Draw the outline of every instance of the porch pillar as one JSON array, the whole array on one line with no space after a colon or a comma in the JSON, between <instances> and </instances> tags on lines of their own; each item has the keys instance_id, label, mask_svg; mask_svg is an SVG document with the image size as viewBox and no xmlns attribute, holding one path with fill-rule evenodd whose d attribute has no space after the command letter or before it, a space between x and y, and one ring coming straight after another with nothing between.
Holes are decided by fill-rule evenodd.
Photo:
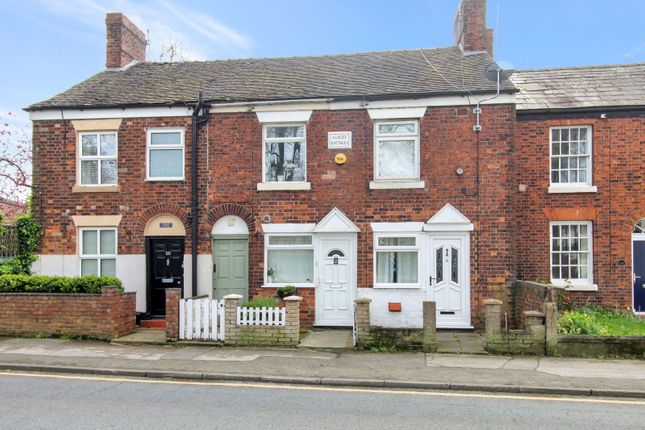
<instances>
[{"instance_id":1,"label":"porch pillar","mask_svg":"<svg viewBox=\"0 0 645 430\"><path fill-rule=\"evenodd\" d=\"M181 288L169 288L165 290L166 329L166 339L172 341L178 340L179 336L179 304L181 297Z\"/></svg>"},{"instance_id":2,"label":"porch pillar","mask_svg":"<svg viewBox=\"0 0 645 430\"><path fill-rule=\"evenodd\" d=\"M483 302L485 306L485 336L487 340L496 338L500 336L501 332L501 307L503 302L499 300L495 299L488 299Z\"/></svg>"}]
</instances>

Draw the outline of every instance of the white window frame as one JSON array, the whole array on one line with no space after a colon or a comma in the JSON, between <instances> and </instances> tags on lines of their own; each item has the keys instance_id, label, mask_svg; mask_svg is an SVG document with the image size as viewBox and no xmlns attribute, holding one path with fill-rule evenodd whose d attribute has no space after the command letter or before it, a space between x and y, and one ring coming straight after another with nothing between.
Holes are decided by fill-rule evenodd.
<instances>
[{"instance_id":1,"label":"white window frame","mask_svg":"<svg viewBox=\"0 0 645 430\"><path fill-rule=\"evenodd\" d=\"M597 187L593 186L593 127L590 125L572 125L568 126L555 126L549 128L549 184L548 193L565 193L588 192L597 192ZM563 154L553 155L553 130L567 130L571 131L573 129L587 129L588 148L587 179L585 182L553 182L552 174L553 174L552 162L554 158L562 158ZM566 154L565 156L571 157L571 154ZM580 158L580 153L576 155Z\"/></svg>"},{"instance_id":2,"label":"white window frame","mask_svg":"<svg viewBox=\"0 0 645 430\"><path fill-rule=\"evenodd\" d=\"M118 159L118 150L119 146L118 131L112 130L102 130L100 131L84 131L78 133L77 144L77 185L84 187L118 187L119 178L118 171L119 166ZM82 181L82 170L81 172L82 161L98 161L98 182L95 184L83 184ZM116 175L116 182L113 184L102 184L101 163L103 161L110 161L112 160L116 161L117 168ZM100 155L100 134L113 134L115 137L115 154L112 156L104 156ZM93 156L83 156L82 137L86 135L93 135L97 136L97 155Z\"/></svg>"},{"instance_id":3,"label":"white window frame","mask_svg":"<svg viewBox=\"0 0 645 430\"><path fill-rule=\"evenodd\" d=\"M598 286L593 283L593 225L592 221L553 221L549 223L549 276L552 284L562 286L570 286L571 290L580 291L596 291ZM576 225L578 226L583 225L587 226L588 236L588 249L587 253L588 257L588 276L584 279L559 279L553 278L553 226L557 226Z\"/></svg>"},{"instance_id":4,"label":"white window frame","mask_svg":"<svg viewBox=\"0 0 645 430\"><path fill-rule=\"evenodd\" d=\"M301 232L277 232L264 235L264 273L263 277L264 281L264 287L277 288L283 287L287 285L292 285L298 288L315 288L316 266L315 236L311 233ZM312 277L311 282L269 282L267 273L269 268L268 263L268 256L269 250L312 250ZM287 245L269 245L269 238L278 236L276 237L289 236L294 236L298 237L303 236L311 238L311 244Z\"/></svg>"},{"instance_id":5,"label":"white window frame","mask_svg":"<svg viewBox=\"0 0 645 430\"><path fill-rule=\"evenodd\" d=\"M258 190L278 190L282 189L303 190L311 189L307 180L307 163L308 159L307 136L307 126L306 122L278 122L272 123L263 123L262 128L262 183L258 185ZM304 153L304 181L266 181L266 144L273 142L300 142L304 142L304 148L301 148L301 153ZM270 127L300 127L303 126L303 137L283 138L267 138L267 129Z\"/></svg>"},{"instance_id":6,"label":"white window frame","mask_svg":"<svg viewBox=\"0 0 645 430\"><path fill-rule=\"evenodd\" d=\"M115 275L116 277L118 248L118 227L84 227L78 229L79 269L79 276L83 276L82 271L82 262L85 260L97 260L97 276L101 276L102 260L105 259L115 260ZM101 254L100 251L101 231L114 231L115 235L115 254ZM95 231L97 235L97 254L85 254L83 247L83 234L87 231Z\"/></svg>"},{"instance_id":7,"label":"white window frame","mask_svg":"<svg viewBox=\"0 0 645 430\"><path fill-rule=\"evenodd\" d=\"M147 130L146 157L146 181L181 181L185 180L185 165L186 163L185 159L186 155L185 144L185 128L151 128ZM150 177L150 171L151 166L150 161L150 153L154 150L167 150L170 149L182 149L182 170L181 168L182 173L181 177ZM180 144L151 145L151 135L157 133L176 133L180 132Z\"/></svg>"},{"instance_id":8,"label":"white window frame","mask_svg":"<svg viewBox=\"0 0 645 430\"><path fill-rule=\"evenodd\" d=\"M397 289L410 288L421 288L422 270L422 258L425 258L422 252L423 246L421 236L422 235L408 232L400 232L376 233L375 231L373 241L373 288L393 288ZM415 251L417 254L417 283L378 283L377 272L377 252L396 252L406 252ZM415 238L415 245L395 246L380 246L378 243L380 238Z\"/></svg>"},{"instance_id":9,"label":"white window frame","mask_svg":"<svg viewBox=\"0 0 645 430\"><path fill-rule=\"evenodd\" d=\"M398 182L405 183L420 183L420 123L418 119L412 118L411 119L383 120L374 120L374 136L373 140L374 154L374 183L394 183ZM410 140L414 138L415 150L415 171L413 175L402 177L389 177L379 176L379 141L387 141ZM401 124L403 123L413 123L415 126L415 133L396 133L380 134L378 130L380 125L388 125ZM414 187L408 187L404 186L403 188L417 188L420 186Z\"/></svg>"}]
</instances>

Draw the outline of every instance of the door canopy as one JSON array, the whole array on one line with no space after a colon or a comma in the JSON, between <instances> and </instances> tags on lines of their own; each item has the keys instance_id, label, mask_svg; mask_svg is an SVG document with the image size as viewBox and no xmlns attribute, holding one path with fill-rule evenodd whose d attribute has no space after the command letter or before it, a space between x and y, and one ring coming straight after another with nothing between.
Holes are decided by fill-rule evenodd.
<instances>
[{"instance_id":1,"label":"door canopy","mask_svg":"<svg viewBox=\"0 0 645 430\"><path fill-rule=\"evenodd\" d=\"M169 214L162 214L154 217L149 220L144 230L144 236L185 236L186 232L185 228L181 220L176 216Z\"/></svg>"},{"instance_id":2,"label":"door canopy","mask_svg":"<svg viewBox=\"0 0 645 430\"><path fill-rule=\"evenodd\" d=\"M427 221L423 227L423 231L435 232L473 231L474 227L468 218L467 218L450 204L447 204Z\"/></svg>"},{"instance_id":3,"label":"door canopy","mask_svg":"<svg viewBox=\"0 0 645 430\"><path fill-rule=\"evenodd\" d=\"M345 214L336 207L335 207L318 223L316 225L313 232L318 233L357 233L361 231Z\"/></svg>"}]
</instances>

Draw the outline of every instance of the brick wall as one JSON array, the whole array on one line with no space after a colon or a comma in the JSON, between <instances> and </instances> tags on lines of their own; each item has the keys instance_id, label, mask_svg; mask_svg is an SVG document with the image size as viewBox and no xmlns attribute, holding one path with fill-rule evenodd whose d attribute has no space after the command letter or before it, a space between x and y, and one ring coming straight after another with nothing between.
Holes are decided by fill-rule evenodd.
<instances>
[{"instance_id":1,"label":"brick wall","mask_svg":"<svg viewBox=\"0 0 645 430\"><path fill-rule=\"evenodd\" d=\"M518 278L529 280L550 280L549 255L549 221L554 220L584 220L593 221L593 280L598 286L598 292L571 292L573 299L582 304L590 303L619 308L632 308L632 264L631 235L634 224L645 215L645 176L641 173L645 160L643 145L645 141L645 115L638 113L627 115L613 114L609 112L606 119L600 119L600 114L571 118L544 117L538 118L518 116L516 131L517 184L526 184L526 192L516 192L517 202L517 256ZM549 194L549 127L566 125L590 125L593 129L593 182L598 188L597 193L573 194Z\"/></svg>"},{"instance_id":2,"label":"brick wall","mask_svg":"<svg viewBox=\"0 0 645 430\"><path fill-rule=\"evenodd\" d=\"M25 293L0 293L0 335L61 335L84 336L109 340L132 332L135 328L135 293L117 293L116 287L103 287L101 295L85 294L47 294Z\"/></svg>"},{"instance_id":3,"label":"brick wall","mask_svg":"<svg viewBox=\"0 0 645 430\"><path fill-rule=\"evenodd\" d=\"M515 273L512 189L515 185L513 174L515 108L512 104L483 106L482 131L478 137L472 130L475 119L471 109L464 107L429 107L420 122L421 177L426 183L426 189L390 190L369 190L369 183L373 178L373 123L366 110L314 111L307 125L307 177L311 184L311 191L256 191L257 183L262 181L262 127L255 113L213 113L206 127L200 130L198 163L200 212L198 253L211 253L210 234L213 224L221 215L233 213L245 219L250 226L249 261L250 296L267 294L262 290L264 257L261 217L270 214L273 223L316 223L337 205L361 230L358 236L358 288L371 287L373 260L371 222L426 221L447 203L452 204L475 224L471 239L471 286L474 323L481 310L481 297L508 298L510 283ZM71 215L124 215L118 231L118 254L144 254L143 230L147 221L156 214L171 212L183 220L187 230L186 253L191 253L188 214L190 207L190 169L184 182L165 182L145 181L146 129L152 127L186 127L186 166L190 166L190 118L123 119L119 131L119 193L71 193L76 180L76 132L69 121L34 121L35 162L39 167L34 176L38 192L35 202L35 212L45 229L40 251L45 254L73 254L77 252L76 231ZM347 164L335 165L333 158L338 151L327 150L327 132L340 130L353 132L352 149L344 150L348 157ZM297 292L304 297L302 314L304 323L314 319L314 290ZM477 137L479 141L479 188L477 184ZM464 169L464 176L455 175L456 167Z\"/></svg>"}]
</instances>

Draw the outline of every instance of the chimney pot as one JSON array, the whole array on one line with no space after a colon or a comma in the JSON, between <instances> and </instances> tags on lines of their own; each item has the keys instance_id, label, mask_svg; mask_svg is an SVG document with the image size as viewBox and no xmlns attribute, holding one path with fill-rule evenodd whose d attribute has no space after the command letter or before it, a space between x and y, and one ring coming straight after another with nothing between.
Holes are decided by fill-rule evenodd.
<instances>
[{"instance_id":1,"label":"chimney pot","mask_svg":"<svg viewBox=\"0 0 645 430\"><path fill-rule=\"evenodd\" d=\"M107 40L106 63L106 68L122 68L128 65L134 61L141 62L145 62L146 48L147 41L144 33L125 16L121 13L108 13L106 16L106 36Z\"/></svg>"}]
</instances>

